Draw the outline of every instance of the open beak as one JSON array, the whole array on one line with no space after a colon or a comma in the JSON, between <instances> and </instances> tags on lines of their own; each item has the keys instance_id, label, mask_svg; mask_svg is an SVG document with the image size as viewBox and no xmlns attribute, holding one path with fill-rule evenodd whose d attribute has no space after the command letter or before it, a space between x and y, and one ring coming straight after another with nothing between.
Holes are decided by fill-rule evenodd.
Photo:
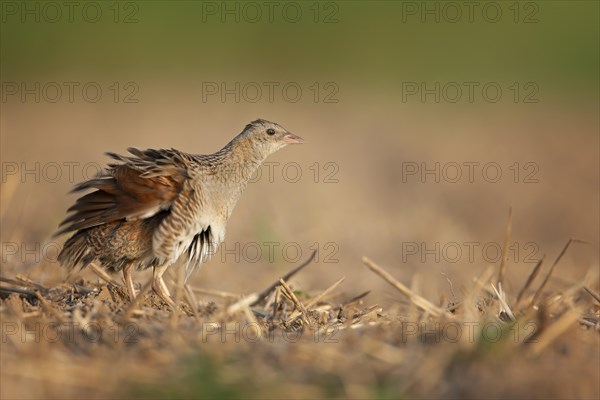
<instances>
[{"instance_id":1,"label":"open beak","mask_svg":"<svg viewBox=\"0 0 600 400\"><path fill-rule=\"evenodd\" d=\"M300 144L304 142L304 139L290 132L287 132L283 137L284 142L288 144Z\"/></svg>"}]
</instances>

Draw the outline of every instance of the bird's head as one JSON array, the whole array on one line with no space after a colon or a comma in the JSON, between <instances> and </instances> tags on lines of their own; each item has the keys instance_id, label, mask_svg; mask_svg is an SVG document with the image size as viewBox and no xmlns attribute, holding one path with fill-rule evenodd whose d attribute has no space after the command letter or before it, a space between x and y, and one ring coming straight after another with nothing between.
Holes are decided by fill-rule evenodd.
<instances>
[{"instance_id":1,"label":"bird's head","mask_svg":"<svg viewBox=\"0 0 600 400\"><path fill-rule=\"evenodd\" d=\"M247 143L252 145L253 149L265 157L290 144L299 144L305 142L302 138L288 131L284 128L276 123L261 119L257 119L246 126L243 131L239 136Z\"/></svg>"}]
</instances>

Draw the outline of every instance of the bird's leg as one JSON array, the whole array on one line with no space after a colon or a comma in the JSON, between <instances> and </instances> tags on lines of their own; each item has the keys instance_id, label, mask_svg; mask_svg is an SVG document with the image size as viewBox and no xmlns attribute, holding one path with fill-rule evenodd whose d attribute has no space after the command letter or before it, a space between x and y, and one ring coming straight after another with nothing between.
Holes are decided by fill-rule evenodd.
<instances>
[{"instance_id":1,"label":"bird's leg","mask_svg":"<svg viewBox=\"0 0 600 400\"><path fill-rule=\"evenodd\" d=\"M152 288L157 295L164 301L174 310L176 309L176 304L172 299L170 295L169 291L162 277L169 265L168 264L153 268L153 275Z\"/></svg>"},{"instance_id":2,"label":"bird's leg","mask_svg":"<svg viewBox=\"0 0 600 400\"><path fill-rule=\"evenodd\" d=\"M133 264L127 264L123 269L123 274L125 283L129 294L130 300L132 302L135 300L136 296L134 285L132 278L132 270Z\"/></svg>"}]
</instances>

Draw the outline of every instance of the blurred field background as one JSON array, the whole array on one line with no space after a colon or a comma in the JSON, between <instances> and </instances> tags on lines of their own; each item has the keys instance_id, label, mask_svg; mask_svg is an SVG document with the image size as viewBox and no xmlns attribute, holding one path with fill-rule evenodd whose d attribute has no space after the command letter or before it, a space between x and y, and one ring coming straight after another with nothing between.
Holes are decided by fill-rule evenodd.
<instances>
[{"instance_id":1,"label":"blurred field background","mask_svg":"<svg viewBox=\"0 0 600 400\"><path fill-rule=\"evenodd\" d=\"M292 280L297 290L322 290L344 275L343 291L350 296L371 289L367 302L388 309L405 301L396 291L362 265L361 256L368 256L437 305L442 293L452 300L449 278L460 301L462 286L467 286L491 264L480 251L487 242L502 246L508 211L511 206L513 254L508 259L505 290L515 295L542 254L552 262L570 237L589 242L573 245L560 261L546 289L560 291L596 272L591 287L598 292L599 215L599 7L597 2L490 2L502 14L494 24L482 17L483 1L469 21L465 7L456 23L442 2L295 2L283 15L284 1L274 9L272 22L263 6L260 19L243 2L94 2L86 18L101 10L98 22L88 22L82 13L85 2L74 11L72 23L63 7L60 19L42 2L2 2L1 53L2 102L0 115L2 172L2 276L20 274L49 287L62 283L67 275L52 259L51 237L73 199L66 192L86 176L85 163L104 164L104 151L124 152L127 147L174 148L199 154L218 150L254 118L274 120L305 139L305 144L284 149L268 161L278 162L271 182L265 167L262 178L248 187L228 226L226 249L257 242L264 253L256 262L220 252L191 279L193 286L242 294L259 291L297 264L277 251L271 263L264 242L297 243L305 260L316 246L320 259ZM473 182L402 175L409 162L431 167L468 162L500 164L502 176L495 184L484 180L478 167ZM474 259L426 256L421 246L417 254L407 254L407 244L427 246L477 242ZM53 396L35 383L30 386L3 373L12 366L2 361L2 398ZM455 103L434 95L406 94L407 87L424 82L428 88L458 82L464 96ZM582 396L599 395L589 377L599 380L597 362L581 379ZM206 93L206 88L237 85L250 88L239 96ZM486 101L480 88L490 81L503 89L498 102ZM98 102L87 102L80 89L90 81L103 90ZM280 89L291 82L303 90L297 103L287 99ZM296 183L281 168L289 162L299 163L302 176ZM336 396L385 397L387 392L350 390ZM37 81L50 92L22 96L20 84L33 88ZM44 258L26 251L37 243L49 249ZM473 102L468 101L464 82L477 82ZM52 82L63 88L62 98L53 103ZM440 9L440 21L422 12L425 7ZM77 82L71 103L63 82ZM265 82L276 83L273 102L268 97ZM52 162L62 166L58 180L48 167ZM223 6L239 12L237 23L235 14L221 15ZM253 82L264 90L255 103ZM593 354L598 354L598 334L592 336ZM109 357L98 361L97 368L106 368ZM293 21L296 8L302 11L297 23ZM82 395L84 390L57 394ZM544 395L568 396L551 390ZM71 177L65 163L74 163ZM21 15L25 6L35 13ZM84 270L85 279L98 279Z\"/></svg>"}]
</instances>

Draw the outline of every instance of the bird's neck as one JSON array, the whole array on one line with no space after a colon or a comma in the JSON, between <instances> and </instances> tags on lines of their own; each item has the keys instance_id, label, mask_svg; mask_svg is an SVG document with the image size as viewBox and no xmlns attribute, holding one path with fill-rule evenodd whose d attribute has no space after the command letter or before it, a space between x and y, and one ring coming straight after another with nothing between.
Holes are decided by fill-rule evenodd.
<instances>
[{"instance_id":1,"label":"bird's neck","mask_svg":"<svg viewBox=\"0 0 600 400\"><path fill-rule=\"evenodd\" d=\"M243 185L244 187L253 176L264 161L268 155L263 153L252 144L246 137L238 136L226 145L219 153L223 153L222 161L222 165L224 169L235 174L234 181Z\"/></svg>"}]
</instances>

